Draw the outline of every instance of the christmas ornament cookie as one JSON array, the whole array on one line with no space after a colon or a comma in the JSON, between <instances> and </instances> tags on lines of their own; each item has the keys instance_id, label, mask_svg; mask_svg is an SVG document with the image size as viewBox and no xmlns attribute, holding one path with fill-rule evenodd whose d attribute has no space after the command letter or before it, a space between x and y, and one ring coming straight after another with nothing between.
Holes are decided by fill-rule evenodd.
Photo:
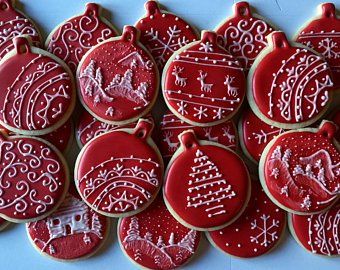
<instances>
[{"instance_id":1,"label":"christmas ornament cookie","mask_svg":"<svg viewBox=\"0 0 340 270\"><path fill-rule=\"evenodd\" d=\"M164 190L164 199L169 210L177 220L187 227L202 231L216 230L224 227L235 221L242 213L249 199L250 193L250 183L248 171L242 159L234 152L228 148L220 144L207 141L200 141L196 139L195 134L191 129L180 134L179 138L181 145L170 161L166 171Z\"/></svg>"},{"instance_id":2,"label":"christmas ornament cookie","mask_svg":"<svg viewBox=\"0 0 340 270\"><path fill-rule=\"evenodd\" d=\"M50 34L47 38L45 45L47 50L66 62L72 71L75 73L78 65L81 59L86 52L94 46L101 42L113 37L117 36L117 31L105 18L101 16L101 8L98 4L92 3L87 3L85 13L71 18L57 26Z\"/></svg>"},{"instance_id":3,"label":"christmas ornament cookie","mask_svg":"<svg viewBox=\"0 0 340 270\"><path fill-rule=\"evenodd\" d=\"M190 43L174 53L165 66L162 79L163 95L167 105L172 112L181 119L190 124L198 126L212 126L229 120L237 111L240 107L243 101L245 93L245 77L242 69L237 60L232 56L223 48L218 45L216 32L203 31L201 40L196 42Z\"/></svg>"},{"instance_id":4,"label":"christmas ornament cookie","mask_svg":"<svg viewBox=\"0 0 340 270\"><path fill-rule=\"evenodd\" d=\"M117 217L130 216L144 210L155 198L162 184L163 170L163 161L157 148L150 137L153 125L149 120L141 119L134 129L121 129L100 135L85 145L78 156L75 168L75 181L77 188L83 199L88 205L96 211L104 215L111 217Z\"/></svg>"},{"instance_id":5,"label":"christmas ornament cookie","mask_svg":"<svg viewBox=\"0 0 340 270\"><path fill-rule=\"evenodd\" d=\"M9 52L14 49L13 42L14 38L22 35L29 36L34 46L39 47L41 46L41 36L37 28L31 20L25 15L16 9L14 5L16 3L12 0L1 0L0 3L0 60Z\"/></svg>"},{"instance_id":6,"label":"christmas ornament cookie","mask_svg":"<svg viewBox=\"0 0 340 270\"><path fill-rule=\"evenodd\" d=\"M288 222L290 231L293 236L300 245L309 251L315 254L327 256L340 256L340 244L339 240L340 222L340 203L338 203L325 212L317 214L301 216L302 215L289 214L289 222Z\"/></svg>"},{"instance_id":7,"label":"christmas ornament cookie","mask_svg":"<svg viewBox=\"0 0 340 270\"><path fill-rule=\"evenodd\" d=\"M237 58L246 71L249 70L258 55L267 45L266 36L275 30L273 27L261 17L251 12L251 8L248 2L239 2L234 4L234 15L226 20L217 27L216 32L222 39L224 48Z\"/></svg>"},{"instance_id":8,"label":"christmas ornament cookie","mask_svg":"<svg viewBox=\"0 0 340 270\"><path fill-rule=\"evenodd\" d=\"M142 45L139 41L139 33L137 29L131 26L125 26L123 32L122 36L110 39L103 42L94 47L85 54L78 67L77 74L79 93L80 100L85 108L95 117L101 121L111 124L121 125L130 123L147 114L151 109L157 97L159 84L159 75L157 67L152 57Z\"/></svg>"},{"instance_id":9,"label":"christmas ornament cookie","mask_svg":"<svg viewBox=\"0 0 340 270\"><path fill-rule=\"evenodd\" d=\"M170 159L176 151L180 145L180 143L178 139L178 135L184 131L189 129L193 129L198 139L219 143L225 146L229 147L233 150L236 150L238 142L237 133L236 128L233 121L230 120L221 124L215 126L209 127L201 127L193 126L184 122L169 111L164 114L160 127L160 137L159 147L161 152L164 159Z\"/></svg>"},{"instance_id":10,"label":"christmas ornament cookie","mask_svg":"<svg viewBox=\"0 0 340 270\"><path fill-rule=\"evenodd\" d=\"M335 111L332 115L330 119L332 121L338 126L338 129L336 133L335 138L339 143L340 141L340 109L339 109Z\"/></svg>"},{"instance_id":11,"label":"christmas ornament cookie","mask_svg":"<svg viewBox=\"0 0 340 270\"><path fill-rule=\"evenodd\" d=\"M248 108L243 111L243 112L238 125L239 133L240 143L242 150L249 159L255 163L258 163L265 147L272 139L284 132L284 130L267 124L260 119Z\"/></svg>"},{"instance_id":12,"label":"christmas ornament cookie","mask_svg":"<svg viewBox=\"0 0 340 270\"><path fill-rule=\"evenodd\" d=\"M299 31L295 38L296 41L301 43L313 49L319 53L322 54L329 64L331 69L333 73L333 77L334 83L336 89L340 89L340 19L336 15L336 11L335 7L333 3L322 3L318 8L318 16L311 21L306 24Z\"/></svg>"},{"instance_id":13,"label":"christmas ornament cookie","mask_svg":"<svg viewBox=\"0 0 340 270\"><path fill-rule=\"evenodd\" d=\"M155 60L160 71L162 70L165 64L175 51L193 41L198 40L198 33L187 22L175 15L162 10L156 0L146 1L145 7L146 11L146 15L136 23L136 28L140 30L141 34L141 43L144 44L151 53Z\"/></svg>"},{"instance_id":14,"label":"christmas ornament cookie","mask_svg":"<svg viewBox=\"0 0 340 270\"><path fill-rule=\"evenodd\" d=\"M62 155L56 148L46 141L40 138L20 136L10 136L0 133L0 186L1 190L0 199L0 216L9 221L18 223L22 223L44 218L55 210L62 201L68 189L69 183L69 173L67 165Z\"/></svg>"},{"instance_id":15,"label":"christmas ornament cookie","mask_svg":"<svg viewBox=\"0 0 340 270\"><path fill-rule=\"evenodd\" d=\"M144 211L134 216L120 219L118 226L118 237L121 248L127 257L140 267L144 269L157 269L161 270L174 269L183 266L188 260L192 258L198 247L200 239L200 232L187 228L174 219L167 209L161 197L159 195L151 206Z\"/></svg>"},{"instance_id":16,"label":"christmas ornament cookie","mask_svg":"<svg viewBox=\"0 0 340 270\"><path fill-rule=\"evenodd\" d=\"M286 222L286 213L274 204L270 200L262 189L260 184L257 179L252 182L251 196L247 207L241 216L232 224L220 230L207 233L207 237L212 244L220 250L230 255L244 258L248 258L260 256L270 251L277 246L285 232Z\"/></svg>"},{"instance_id":17,"label":"christmas ornament cookie","mask_svg":"<svg viewBox=\"0 0 340 270\"><path fill-rule=\"evenodd\" d=\"M99 250L105 242L109 231L109 219L95 212L86 205L78 196L73 193L69 193L58 209L52 214L45 219L29 223L26 225L28 237L33 246L42 254L54 259L67 261L88 258Z\"/></svg>"},{"instance_id":18,"label":"christmas ornament cookie","mask_svg":"<svg viewBox=\"0 0 340 270\"><path fill-rule=\"evenodd\" d=\"M300 44L289 43L284 33L279 31L276 31L267 36L269 44L260 54L254 63L248 74L248 89L247 96L251 108L258 117L268 124L281 128L292 129L311 125L323 115L331 102L331 93L333 90L333 83L331 77L331 71L328 65L323 58Z\"/></svg>"},{"instance_id":19,"label":"christmas ornament cookie","mask_svg":"<svg viewBox=\"0 0 340 270\"><path fill-rule=\"evenodd\" d=\"M279 206L289 212L304 215L324 211L336 201L340 193L340 155L338 142L334 138L336 127L332 122L323 121L318 129L312 128L303 129L286 132L276 137L266 146L261 157L259 168L259 172L262 185L268 196Z\"/></svg>"},{"instance_id":20,"label":"christmas ornament cookie","mask_svg":"<svg viewBox=\"0 0 340 270\"><path fill-rule=\"evenodd\" d=\"M0 218L0 232L6 228L6 227L11 223L7 221L7 220Z\"/></svg>"},{"instance_id":21,"label":"christmas ornament cookie","mask_svg":"<svg viewBox=\"0 0 340 270\"><path fill-rule=\"evenodd\" d=\"M69 118L73 110L76 98L73 78L69 69L61 60L47 52L30 45L28 39L23 37L18 37L13 40L15 48L2 59L0 63L0 87L4 90L0 92L0 123L9 130L16 133L34 135L44 135L62 126Z\"/></svg>"}]
</instances>

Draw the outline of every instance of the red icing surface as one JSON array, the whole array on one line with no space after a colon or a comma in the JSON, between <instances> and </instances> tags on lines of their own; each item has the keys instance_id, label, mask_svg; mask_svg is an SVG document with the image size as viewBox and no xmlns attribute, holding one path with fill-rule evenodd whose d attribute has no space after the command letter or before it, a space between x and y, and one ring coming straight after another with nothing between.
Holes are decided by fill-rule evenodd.
<instances>
[{"instance_id":1,"label":"red icing surface","mask_svg":"<svg viewBox=\"0 0 340 270\"><path fill-rule=\"evenodd\" d=\"M170 110L185 121L195 123L206 125L213 125L224 121L230 119L233 115L240 107L245 94L245 76L238 62L224 49L218 45L216 33L206 31L203 34L201 41L192 43L182 52L174 54L174 58L171 58L163 75L164 82L163 89L164 97Z\"/></svg>"},{"instance_id":2,"label":"red icing surface","mask_svg":"<svg viewBox=\"0 0 340 270\"><path fill-rule=\"evenodd\" d=\"M324 112L325 108L330 102L329 93L333 88L333 84L331 78L331 71L328 65L321 57L306 49L292 46L288 42L283 32L276 32L271 36L273 44L273 50L265 55L258 64L255 69L252 78L252 93L255 104L250 104L255 107L267 118L279 125L284 124L298 124L305 125L306 121L316 121Z\"/></svg>"},{"instance_id":3,"label":"red icing surface","mask_svg":"<svg viewBox=\"0 0 340 270\"><path fill-rule=\"evenodd\" d=\"M223 44L226 49L239 60L243 67L247 70L251 67L257 56L267 45L266 36L272 32L273 32L273 27L263 20L252 15L249 3L245 2L239 2L234 5L234 13L233 17L224 22L216 31L217 34L223 38L224 42Z\"/></svg>"},{"instance_id":4,"label":"red icing surface","mask_svg":"<svg viewBox=\"0 0 340 270\"><path fill-rule=\"evenodd\" d=\"M336 16L336 12L335 7L333 3L325 3L321 5L322 12L317 18L310 22L306 27L301 30L296 39L296 41L302 43L307 46L322 54L326 59L330 66L333 73L333 78L336 88L340 88L340 20Z\"/></svg>"},{"instance_id":5,"label":"red icing surface","mask_svg":"<svg viewBox=\"0 0 340 270\"><path fill-rule=\"evenodd\" d=\"M177 215L189 225L198 229L209 229L225 225L238 215L247 202L249 190L249 178L247 170L243 162L238 155L227 149L213 145L201 145L196 140L193 132L186 132L181 137L181 143L186 147L184 151L177 156L169 166L164 189L164 195L166 200ZM186 148L191 145L192 147Z\"/></svg>"},{"instance_id":6,"label":"red icing surface","mask_svg":"<svg viewBox=\"0 0 340 270\"><path fill-rule=\"evenodd\" d=\"M100 6L93 3L87 3L84 14L71 18L60 25L49 37L49 42L46 46L48 51L54 54L65 61L75 74L78 65L81 59L86 52L94 46L101 42L117 35L115 31L101 19Z\"/></svg>"},{"instance_id":7,"label":"red icing surface","mask_svg":"<svg viewBox=\"0 0 340 270\"><path fill-rule=\"evenodd\" d=\"M307 131L285 133L276 139L266 155L262 157L264 160L264 167L260 168L264 173L264 181L270 194L282 205L289 210L306 213L311 213L323 210L335 201L340 191L340 154L333 143L331 139L335 132L335 128L331 122L324 122L318 133Z\"/></svg>"},{"instance_id":8,"label":"red icing surface","mask_svg":"<svg viewBox=\"0 0 340 270\"><path fill-rule=\"evenodd\" d=\"M166 207L160 195L147 210L134 216L121 219L118 229L119 239L126 254L136 263L149 269L174 269L186 263L194 254L198 246L200 238L200 233L196 231L186 228L174 219Z\"/></svg>"},{"instance_id":9,"label":"red icing surface","mask_svg":"<svg viewBox=\"0 0 340 270\"><path fill-rule=\"evenodd\" d=\"M78 164L75 170L76 180L76 185L84 200L94 209L105 215L118 215L127 214L145 208L156 195L162 183L163 163L156 151L145 141L151 130L151 123L143 120L137 124L133 135L122 131L106 133L93 140L84 147L78 158Z\"/></svg>"},{"instance_id":10,"label":"red icing surface","mask_svg":"<svg viewBox=\"0 0 340 270\"><path fill-rule=\"evenodd\" d=\"M270 200L262 189L258 181L254 180L252 183L251 197L246 209L240 218L230 225L220 230L209 232L209 237L216 246L227 253L234 256L247 258L260 256L270 251L278 242L285 231L286 219L286 213L274 204Z\"/></svg>"},{"instance_id":11,"label":"red icing surface","mask_svg":"<svg viewBox=\"0 0 340 270\"><path fill-rule=\"evenodd\" d=\"M332 116L330 120L334 122L338 127L338 129L335 136L336 137L334 138L340 142L340 109L338 109Z\"/></svg>"},{"instance_id":12,"label":"red icing surface","mask_svg":"<svg viewBox=\"0 0 340 270\"><path fill-rule=\"evenodd\" d=\"M34 46L40 47L41 43L40 35L38 31L32 21L23 14L15 9L12 0L1 0L0 4L2 7L0 10L0 40L1 38L0 47L0 59L2 59L6 54L8 52L14 48L12 40L16 37L22 35L28 35L31 39Z\"/></svg>"},{"instance_id":13,"label":"red icing surface","mask_svg":"<svg viewBox=\"0 0 340 270\"><path fill-rule=\"evenodd\" d=\"M117 124L145 114L149 111L157 95L158 89L158 71L156 65L153 60L145 50L139 45L137 37L137 29L131 26L126 26L121 37L117 39L102 43L90 50L83 59L79 66L77 74L81 99L83 103L91 113L111 124Z\"/></svg>"},{"instance_id":14,"label":"red icing surface","mask_svg":"<svg viewBox=\"0 0 340 270\"><path fill-rule=\"evenodd\" d=\"M338 203L327 211L323 213L311 215L303 216L296 215L292 214L290 219L291 223L290 226L301 245L313 253L329 256L336 255L340 255L340 244L339 240L340 222L340 204Z\"/></svg>"},{"instance_id":15,"label":"red icing surface","mask_svg":"<svg viewBox=\"0 0 340 270\"><path fill-rule=\"evenodd\" d=\"M141 42L148 48L155 60L161 72L167 60L171 57L174 52L189 43L198 39L197 33L195 31L187 22L173 14L170 14L161 10L156 1L149 1L144 5L147 13L145 17L139 20L136 24L136 28L141 31Z\"/></svg>"}]
</instances>

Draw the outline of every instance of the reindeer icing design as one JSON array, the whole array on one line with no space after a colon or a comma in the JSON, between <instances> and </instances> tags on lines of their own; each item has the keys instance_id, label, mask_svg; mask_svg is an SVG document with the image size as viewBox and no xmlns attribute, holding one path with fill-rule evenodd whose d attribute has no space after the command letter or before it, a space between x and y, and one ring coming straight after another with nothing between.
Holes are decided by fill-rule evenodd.
<instances>
[{"instance_id":1,"label":"reindeer icing design","mask_svg":"<svg viewBox=\"0 0 340 270\"><path fill-rule=\"evenodd\" d=\"M228 75L228 76L225 77L224 85L228 86L227 87L227 91L228 95L235 97L238 95L238 88L236 87L231 86L232 82L233 84L234 78L235 77L232 77Z\"/></svg>"},{"instance_id":2,"label":"reindeer icing design","mask_svg":"<svg viewBox=\"0 0 340 270\"><path fill-rule=\"evenodd\" d=\"M171 138L173 137L173 133L171 131L167 131L169 132L166 132L164 137L163 140L164 141L168 144L169 151L176 151L179 146L179 142L171 142Z\"/></svg>"},{"instance_id":3,"label":"reindeer icing design","mask_svg":"<svg viewBox=\"0 0 340 270\"><path fill-rule=\"evenodd\" d=\"M176 78L175 83L175 85L178 85L182 87L185 87L186 85L187 78L182 77L179 75L183 72L184 68L182 67L174 66L172 73Z\"/></svg>"},{"instance_id":4,"label":"reindeer icing design","mask_svg":"<svg viewBox=\"0 0 340 270\"><path fill-rule=\"evenodd\" d=\"M199 70L199 74L200 74L198 78L197 76L197 80L200 81L201 85L201 91L206 92L211 92L211 90L213 86L213 84L207 84L205 81L206 78L208 74L205 71L205 73L201 70Z\"/></svg>"}]
</instances>

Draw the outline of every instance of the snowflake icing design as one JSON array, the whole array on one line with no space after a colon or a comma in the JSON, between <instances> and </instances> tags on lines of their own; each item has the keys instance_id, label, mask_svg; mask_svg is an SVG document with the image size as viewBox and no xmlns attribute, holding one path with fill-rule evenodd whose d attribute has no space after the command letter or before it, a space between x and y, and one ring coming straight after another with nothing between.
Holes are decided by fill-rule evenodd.
<instances>
[{"instance_id":1,"label":"snowflake icing design","mask_svg":"<svg viewBox=\"0 0 340 270\"><path fill-rule=\"evenodd\" d=\"M199 119L202 119L202 117L207 117L208 115L206 113L208 109L202 106L201 106L198 108L194 107L194 110L198 113L196 113L193 115Z\"/></svg>"},{"instance_id":2,"label":"snowflake icing design","mask_svg":"<svg viewBox=\"0 0 340 270\"><path fill-rule=\"evenodd\" d=\"M207 53L209 52L213 52L213 48L211 43L209 42L204 42L206 43L201 42L200 45L201 45L199 49L199 50L203 51Z\"/></svg>"},{"instance_id":3,"label":"snowflake icing design","mask_svg":"<svg viewBox=\"0 0 340 270\"><path fill-rule=\"evenodd\" d=\"M179 101L181 102L177 103L178 108L178 112L183 115L188 114L188 112L186 110L187 104L183 101Z\"/></svg>"},{"instance_id":4,"label":"snowflake icing design","mask_svg":"<svg viewBox=\"0 0 340 270\"><path fill-rule=\"evenodd\" d=\"M271 225L270 222L270 215L267 215L263 214L260 218L262 224L260 226L256 219L252 222L251 223L251 229L254 230L258 231L258 234L254 236L250 236L250 241L260 245L266 247L273 242L278 239L277 231L278 230L274 229L279 227L279 221L274 219L271 220Z\"/></svg>"},{"instance_id":5,"label":"snowflake icing design","mask_svg":"<svg viewBox=\"0 0 340 270\"><path fill-rule=\"evenodd\" d=\"M332 58L336 59L340 57L340 53L334 50L338 48L337 42L333 41L333 39L329 38L325 38L318 43L318 48L324 51L320 52L327 58L329 59Z\"/></svg>"}]
</instances>

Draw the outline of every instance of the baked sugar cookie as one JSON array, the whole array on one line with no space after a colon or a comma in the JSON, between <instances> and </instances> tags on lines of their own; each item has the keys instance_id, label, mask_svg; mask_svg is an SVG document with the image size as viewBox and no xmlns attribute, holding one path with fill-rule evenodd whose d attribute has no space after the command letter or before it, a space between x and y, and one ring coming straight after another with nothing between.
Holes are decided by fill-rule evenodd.
<instances>
[{"instance_id":1,"label":"baked sugar cookie","mask_svg":"<svg viewBox=\"0 0 340 270\"><path fill-rule=\"evenodd\" d=\"M200 239L200 232L187 228L174 219L166 207L160 195L146 210L134 216L123 218L119 220L118 229L118 237L121 248L125 254L131 261L144 269L157 269L161 270L174 269L182 266L192 258L197 250Z\"/></svg>"},{"instance_id":2,"label":"baked sugar cookie","mask_svg":"<svg viewBox=\"0 0 340 270\"><path fill-rule=\"evenodd\" d=\"M232 224L220 230L209 232L206 234L210 242L221 251L233 256L244 258L258 257L269 252L278 245L285 232L286 222L286 213L272 202L263 191L259 181L254 179L252 182L251 196L247 207L241 216Z\"/></svg>"},{"instance_id":3,"label":"baked sugar cookie","mask_svg":"<svg viewBox=\"0 0 340 270\"><path fill-rule=\"evenodd\" d=\"M122 36L110 39L103 42L94 47L85 54L78 67L77 73L78 87L80 100L86 110L99 120L106 123L119 125L131 123L146 115L151 109L157 97L159 84L159 75L157 67L151 55L142 45L139 41L139 31L132 26L125 26L123 32Z\"/></svg>"},{"instance_id":4,"label":"baked sugar cookie","mask_svg":"<svg viewBox=\"0 0 340 270\"><path fill-rule=\"evenodd\" d=\"M6 227L11 223L7 221L7 220L0 218L0 232L6 228Z\"/></svg>"},{"instance_id":5,"label":"baked sugar cookie","mask_svg":"<svg viewBox=\"0 0 340 270\"><path fill-rule=\"evenodd\" d=\"M245 77L242 69L237 60L218 44L216 33L209 31L203 31L201 40L199 41L190 43L174 53L165 66L162 78L163 95L169 109L179 118L192 125L199 126L212 126L227 121L235 114L242 104L245 94Z\"/></svg>"},{"instance_id":6,"label":"baked sugar cookie","mask_svg":"<svg viewBox=\"0 0 340 270\"><path fill-rule=\"evenodd\" d=\"M103 134L92 140L83 147L77 159L75 167L75 183L78 190L84 201L94 210L104 215L111 217L121 217L133 215L145 209L155 198L162 184L163 172L163 161L157 148L150 137L152 131L153 125L149 120L141 119L134 129L120 129Z\"/></svg>"},{"instance_id":7,"label":"baked sugar cookie","mask_svg":"<svg viewBox=\"0 0 340 270\"><path fill-rule=\"evenodd\" d=\"M339 144L334 138L336 127L333 122L323 121L318 129L312 128L302 129L286 132L278 136L267 145L262 154L259 167L259 172L262 185L268 196L280 207L289 212L303 215L316 213L324 211L328 208L338 199L340 192L340 159Z\"/></svg>"},{"instance_id":8,"label":"baked sugar cookie","mask_svg":"<svg viewBox=\"0 0 340 270\"><path fill-rule=\"evenodd\" d=\"M146 15L136 23L136 28L140 30L141 34L140 42L144 44L151 53L155 60L160 71L162 70L167 61L172 55L177 50L191 42L198 40L198 33L188 23L178 16L161 9L157 1L152 0L146 2L145 7L146 11Z\"/></svg>"},{"instance_id":9,"label":"baked sugar cookie","mask_svg":"<svg viewBox=\"0 0 340 270\"><path fill-rule=\"evenodd\" d=\"M267 36L269 44L259 55L249 72L248 77L248 90L247 95L250 107L259 118L268 124L281 128L290 129L308 126L312 124L322 117L331 102L331 95L333 91L332 73L327 63L323 58L306 47L293 43L289 43L284 33L279 31L276 31Z\"/></svg>"},{"instance_id":10,"label":"baked sugar cookie","mask_svg":"<svg viewBox=\"0 0 340 270\"><path fill-rule=\"evenodd\" d=\"M94 46L110 38L117 36L118 32L101 14L101 9L100 5L93 3L87 3L84 14L73 17L58 25L48 36L45 43L47 50L66 62L74 74L76 72L78 64L85 53Z\"/></svg>"},{"instance_id":11,"label":"baked sugar cookie","mask_svg":"<svg viewBox=\"0 0 340 270\"><path fill-rule=\"evenodd\" d=\"M248 171L242 159L234 152L228 148L220 144L206 141L200 141L196 139L195 134L191 129L180 134L178 138L182 144L170 161L166 171L164 190L164 199L169 210L174 217L182 224L190 228L202 231L207 231L220 229L234 222L242 213L249 199L250 193L250 183Z\"/></svg>"}]
</instances>

